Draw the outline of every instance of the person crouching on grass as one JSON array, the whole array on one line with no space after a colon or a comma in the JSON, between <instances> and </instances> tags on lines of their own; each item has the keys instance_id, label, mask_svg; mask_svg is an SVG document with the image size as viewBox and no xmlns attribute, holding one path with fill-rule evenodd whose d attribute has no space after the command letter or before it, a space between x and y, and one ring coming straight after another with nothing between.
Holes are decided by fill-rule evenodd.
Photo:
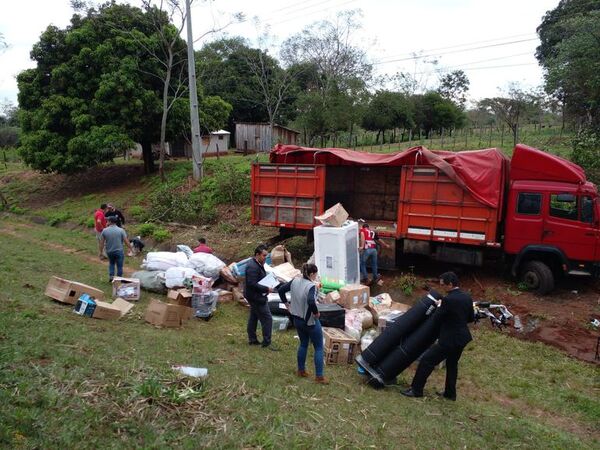
<instances>
[{"instance_id":1,"label":"person crouching on grass","mask_svg":"<svg viewBox=\"0 0 600 450\"><path fill-rule=\"evenodd\" d=\"M324 364L323 333L319 318L319 312L316 304L317 292L317 287L315 283L318 271L317 266L313 264L304 264L302 268L302 277L298 277L279 287L278 291L281 301L288 306L286 293L291 291L291 301L289 307L300 342L297 353L297 376L302 377L308 377L305 367L309 343L312 342L314 348L315 382L322 384L328 384L328 380L324 376Z\"/></svg>"}]
</instances>

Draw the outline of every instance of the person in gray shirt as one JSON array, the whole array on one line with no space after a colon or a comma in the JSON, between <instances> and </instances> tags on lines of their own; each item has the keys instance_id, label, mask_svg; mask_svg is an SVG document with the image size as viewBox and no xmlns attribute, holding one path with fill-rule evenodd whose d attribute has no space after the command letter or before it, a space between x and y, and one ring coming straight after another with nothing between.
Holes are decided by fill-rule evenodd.
<instances>
[{"instance_id":1,"label":"person in gray shirt","mask_svg":"<svg viewBox=\"0 0 600 450\"><path fill-rule=\"evenodd\" d=\"M125 231L117 226L117 216L108 216L107 221L109 226L104 229L101 234L101 246L106 248L106 252L108 257L109 282L112 282L115 272L115 265L118 277L123 275L124 252L123 249L123 244L126 244L130 250L132 250L132 246L128 239Z\"/></svg>"}]
</instances>

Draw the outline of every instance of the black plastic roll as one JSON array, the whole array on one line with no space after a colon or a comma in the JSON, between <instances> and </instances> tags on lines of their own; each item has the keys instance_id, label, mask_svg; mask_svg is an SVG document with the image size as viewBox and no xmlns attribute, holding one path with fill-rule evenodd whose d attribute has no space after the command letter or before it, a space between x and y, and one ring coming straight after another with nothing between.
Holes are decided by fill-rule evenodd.
<instances>
[{"instance_id":1,"label":"black plastic roll","mask_svg":"<svg viewBox=\"0 0 600 450\"><path fill-rule=\"evenodd\" d=\"M438 336L439 332L439 322L436 318L436 311L431 316L424 321L414 332L403 338L401 342L396 348L389 352L383 360L381 360L375 369L382 380L390 380L396 377L407 368L434 343Z\"/></svg>"},{"instance_id":2,"label":"black plastic roll","mask_svg":"<svg viewBox=\"0 0 600 450\"><path fill-rule=\"evenodd\" d=\"M436 291L431 290L429 293L418 300L413 307L396 319L393 323L388 325L379 337L376 338L361 354L361 360L372 367L379 365L380 361L387 357L388 353L395 349L401 342L403 338L409 335L419 327L427 318L427 314L432 312L432 308L435 308L435 300L441 297Z\"/></svg>"}]
</instances>

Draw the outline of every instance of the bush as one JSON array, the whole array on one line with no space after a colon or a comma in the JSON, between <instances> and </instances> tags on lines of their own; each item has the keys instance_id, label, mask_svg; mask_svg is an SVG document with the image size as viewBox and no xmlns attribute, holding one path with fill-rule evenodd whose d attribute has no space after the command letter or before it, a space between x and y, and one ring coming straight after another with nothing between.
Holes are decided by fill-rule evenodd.
<instances>
[{"instance_id":1,"label":"bush","mask_svg":"<svg viewBox=\"0 0 600 450\"><path fill-rule=\"evenodd\" d=\"M71 214L68 212L54 212L47 215L47 224L51 226L55 226L61 223L65 222L71 218Z\"/></svg>"},{"instance_id":2,"label":"bush","mask_svg":"<svg viewBox=\"0 0 600 450\"><path fill-rule=\"evenodd\" d=\"M199 190L194 190L186 192L174 184L168 183L159 188L151 194L150 199L149 217L154 220L171 221L178 221L186 223L197 222L202 210L202 204L201 195Z\"/></svg>"},{"instance_id":3,"label":"bush","mask_svg":"<svg viewBox=\"0 0 600 450\"><path fill-rule=\"evenodd\" d=\"M139 221L143 221L147 219L148 213L145 207L144 207L140 205L132 205L128 210L129 215L135 219Z\"/></svg>"},{"instance_id":4,"label":"bush","mask_svg":"<svg viewBox=\"0 0 600 450\"><path fill-rule=\"evenodd\" d=\"M588 179L597 185L600 184L600 158L598 157L600 153L600 130L584 130L577 135L573 142L573 149L571 159L585 170Z\"/></svg>"},{"instance_id":5,"label":"bush","mask_svg":"<svg viewBox=\"0 0 600 450\"><path fill-rule=\"evenodd\" d=\"M408 296L412 295L413 291L417 284L417 280L416 276L412 273L405 273L407 274L402 273L398 281L399 287L403 292L404 294Z\"/></svg>"},{"instance_id":6,"label":"bush","mask_svg":"<svg viewBox=\"0 0 600 450\"><path fill-rule=\"evenodd\" d=\"M17 215L23 215L28 211L24 208L22 208L15 205L11 205L9 209L10 212Z\"/></svg>"},{"instance_id":7,"label":"bush","mask_svg":"<svg viewBox=\"0 0 600 450\"><path fill-rule=\"evenodd\" d=\"M157 228L157 226L153 223L145 223L141 225L140 225L138 230L138 234L143 237L147 237L153 235Z\"/></svg>"},{"instance_id":8,"label":"bush","mask_svg":"<svg viewBox=\"0 0 600 450\"><path fill-rule=\"evenodd\" d=\"M248 162L244 160L237 164L229 160L223 159L220 164L215 164L213 175L203 180L202 187L203 192L207 195L214 204L226 204L239 205L248 204L250 200L250 166Z\"/></svg>"},{"instance_id":9,"label":"bush","mask_svg":"<svg viewBox=\"0 0 600 450\"><path fill-rule=\"evenodd\" d=\"M171 237L171 233L167 230L161 227L158 227L152 234L152 238L157 242L162 242L170 239Z\"/></svg>"}]
</instances>

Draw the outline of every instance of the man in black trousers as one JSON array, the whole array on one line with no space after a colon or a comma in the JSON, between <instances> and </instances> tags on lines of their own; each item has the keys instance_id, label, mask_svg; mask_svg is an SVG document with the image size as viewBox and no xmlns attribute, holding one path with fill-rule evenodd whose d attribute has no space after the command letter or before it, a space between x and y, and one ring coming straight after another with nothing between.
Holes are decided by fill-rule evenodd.
<instances>
[{"instance_id":1,"label":"man in black trousers","mask_svg":"<svg viewBox=\"0 0 600 450\"><path fill-rule=\"evenodd\" d=\"M425 384L436 365L446 359L446 372L445 391L436 393L449 400L456 400L456 384L458 372L458 362L465 347L472 339L467 323L474 322L474 311L472 298L466 293L460 290L458 276L453 272L447 272L440 275L440 285L446 289L447 295L441 299L439 307L432 319L438 320L440 327L438 341L427 350L422 356L410 388L401 393L409 397L422 397Z\"/></svg>"},{"instance_id":2,"label":"man in black trousers","mask_svg":"<svg viewBox=\"0 0 600 450\"><path fill-rule=\"evenodd\" d=\"M272 323L272 316L268 304L267 295L274 290L258 283L266 276L264 264L268 255L268 251L265 245L260 245L255 249L254 256L248 263L246 269L244 295L250 306L250 312L247 327L247 332L249 341L249 345L262 345L263 348L268 348L273 351L277 350L271 345ZM260 321L262 330L263 338L262 344L257 338L256 330L258 321Z\"/></svg>"}]
</instances>

